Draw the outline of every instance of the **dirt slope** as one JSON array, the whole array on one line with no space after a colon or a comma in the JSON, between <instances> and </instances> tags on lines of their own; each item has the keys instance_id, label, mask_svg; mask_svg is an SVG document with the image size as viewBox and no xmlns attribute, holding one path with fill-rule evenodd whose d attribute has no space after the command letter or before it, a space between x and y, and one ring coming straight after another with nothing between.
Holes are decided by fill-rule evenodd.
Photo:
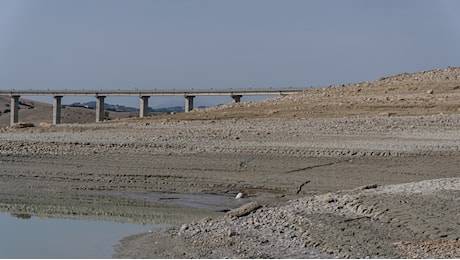
<instances>
[{"instance_id":1,"label":"dirt slope","mask_svg":"<svg viewBox=\"0 0 460 260\"><path fill-rule=\"evenodd\" d=\"M25 122L32 123L36 126L40 125L40 123L52 124L52 104L50 104L28 99L20 98L19 113L19 122ZM61 122L64 123L86 124L95 122L96 115L95 114L95 110L75 107L68 107L64 106L62 109L62 115ZM10 122L10 96L0 96L0 128L9 126ZM108 111L109 119L127 118L139 115L137 113Z\"/></svg>"},{"instance_id":2,"label":"dirt slope","mask_svg":"<svg viewBox=\"0 0 460 260\"><path fill-rule=\"evenodd\" d=\"M406 73L381 78L375 81L332 86L325 88L307 90L301 93L267 100L259 102L247 102L225 105L219 107L206 109L197 109L192 113L176 115L180 118L209 118L213 119L232 118L265 117L309 118L330 117L361 116L384 116L417 115L454 114L460 114L460 68L450 68L438 69L410 74Z\"/></svg>"}]
</instances>

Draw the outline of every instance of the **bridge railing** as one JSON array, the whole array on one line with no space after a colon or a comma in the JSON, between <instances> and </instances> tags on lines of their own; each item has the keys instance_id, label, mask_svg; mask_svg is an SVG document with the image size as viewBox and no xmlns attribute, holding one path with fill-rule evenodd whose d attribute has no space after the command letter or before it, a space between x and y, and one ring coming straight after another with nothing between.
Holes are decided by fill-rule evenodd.
<instances>
[{"instance_id":1,"label":"bridge railing","mask_svg":"<svg viewBox=\"0 0 460 260\"><path fill-rule=\"evenodd\" d=\"M215 96L230 95L264 95L283 94L287 94L304 91L308 89L289 87L291 88L244 88L208 89L132 89L128 90L120 89L111 89L89 90L82 89L80 90L70 90L66 89L62 90L57 89L37 90L29 89L25 90L21 89L0 90L0 95L36 96L99 96L173 96L196 95L210 96L215 95Z\"/></svg>"}]
</instances>

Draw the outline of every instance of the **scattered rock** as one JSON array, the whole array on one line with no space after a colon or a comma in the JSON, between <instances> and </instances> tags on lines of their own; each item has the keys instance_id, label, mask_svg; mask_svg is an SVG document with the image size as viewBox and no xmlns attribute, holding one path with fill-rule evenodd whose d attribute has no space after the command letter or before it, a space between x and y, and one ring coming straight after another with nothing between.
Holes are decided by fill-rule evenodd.
<instances>
[{"instance_id":1,"label":"scattered rock","mask_svg":"<svg viewBox=\"0 0 460 260\"><path fill-rule=\"evenodd\" d=\"M386 117L394 116L397 114L393 112L384 112L382 113L381 113L378 115Z\"/></svg>"},{"instance_id":2,"label":"scattered rock","mask_svg":"<svg viewBox=\"0 0 460 260\"><path fill-rule=\"evenodd\" d=\"M370 184L372 185L367 185L358 187L354 189L356 191L361 190L374 189L378 187L378 185L376 184Z\"/></svg>"},{"instance_id":3,"label":"scattered rock","mask_svg":"<svg viewBox=\"0 0 460 260\"><path fill-rule=\"evenodd\" d=\"M240 193L237 194L235 198L236 199L240 199L244 197L244 194L240 192Z\"/></svg>"},{"instance_id":4,"label":"scattered rock","mask_svg":"<svg viewBox=\"0 0 460 260\"><path fill-rule=\"evenodd\" d=\"M237 217L241 217L247 215L252 212L262 207L257 201L253 202L252 202L245 204L238 208L230 210L227 214L227 216Z\"/></svg>"},{"instance_id":5,"label":"scattered rock","mask_svg":"<svg viewBox=\"0 0 460 260\"><path fill-rule=\"evenodd\" d=\"M26 122L19 122L21 123L17 123L13 125L12 124L12 128L17 128L15 129L24 128L34 127L36 126L32 123Z\"/></svg>"},{"instance_id":6,"label":"scattered rock","mask_svg":"<svg viewBox=\"0 0 460 260\"><path fill-rule=\"evenodd\" d=\"M53 126L52 124L45 122L40 122L39 125L41 127L49 128Z\"/></svg>"},{"instance_id":7,"label":"scattered rock","mask_svg":"<svg viewBox=\"0 0 460 260\"><path fill-rule=\"evenodd\" d=\"M234 230L230 229L229 228L227 235L229 236L227 237L232 237L236 235L237 234Z\"/></svg>"},{"instance_id":8,"label":"scattered rock","mask_svg":"<svg viewBox=\"0 0 460 260\"><path fill-rule=\"evenodd\" d=\"M326 203L330 203L338 201L331 195L327 195L323 198L323 202Z\"/></svg>"},{"instance_id":9,"label":"scattered rock","mask_svg":"<svg viewBox=\"0 0 460 260\"><path fill-rule=\"evenodd\" d=\"M393 243L393 246L399 250L402 258L413 258L411 259L420 258L460 258L460 241L454 240L430 240L428 241L414 242L400 241L402 242Z\"/></svg>"},{"instance_id":10,"label":"scattered rock","mask_svg":"<svg viewBox=\"0 0 460 260\"><path fill-rule=\"evenodd\" d=\"M181 233L182 232L188 229L188 225L187 224L183 224L180 229Z\"/></svg>"}]
</instances>

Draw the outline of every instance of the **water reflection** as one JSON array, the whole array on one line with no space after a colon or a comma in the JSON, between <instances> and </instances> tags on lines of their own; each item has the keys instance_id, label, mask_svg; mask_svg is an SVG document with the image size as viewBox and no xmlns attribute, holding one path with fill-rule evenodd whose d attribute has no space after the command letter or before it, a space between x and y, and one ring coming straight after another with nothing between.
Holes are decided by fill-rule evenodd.
<instances>
[{"instance_id":1,"label":"water reflection","mask_svg":"<svg viewBox=\"0 0 460 260\"><path fill-rule=\"evenodd\" d=\"M223 215L219 212L216 212L216 208L196 207L193 205L181 205L170 203L166 200L152 200L147 196L126 195L116 196L66 195L59 194L59 196L45 196L31 193L29 194L0 194L0 211L12 213L16 218L26 218L33 216L52 218L79 219L85 219L136 223L141 224L145 223L152 224L167 224L176 225L202 218ZM176 201L188 201L184 198Z\"/></svg>"},{"instance_id":2,"label":"water reflection","mask_svg":"<svg viewBox=\"0 0 460 260\"><path fill-rule=\"evenodd\" d=\"M154 228L164 227L166 225L145 225L107 221L77 220L46 218L40 218L24 214L11 214L3 212L0 215L0 258L111 258L114 251L113 247L122 238L129 235L148 231Z\"/></svg>"},{"instance_id":3,"label":"water reflection","mask_svg":"<svg viewBox=\"0 0 460 260\"><path fill-rule=\"evenodd\" d=\"M13 217L15 217L21 219L30 219L32 216L30 214L18 213L13 213L9 214Z\"/></svg>"},{"instance_id":4,"label":"water reflection","mask_svg":"<svg viewBox=\"0 0 460 260\"><path fill-rule=\"evenodd\" d=\"M114 246L125 236L144 232L169 225L176 225L207 217L222 216L224 210L246 202L243 200L235 200L230 197L214 195L169 194L161 193L127 194L118 194L117 196L63 195L51 197L31 193L27 194L0 194L0 258L110 258L114 252Z\"/></svg>"}]
</instances>

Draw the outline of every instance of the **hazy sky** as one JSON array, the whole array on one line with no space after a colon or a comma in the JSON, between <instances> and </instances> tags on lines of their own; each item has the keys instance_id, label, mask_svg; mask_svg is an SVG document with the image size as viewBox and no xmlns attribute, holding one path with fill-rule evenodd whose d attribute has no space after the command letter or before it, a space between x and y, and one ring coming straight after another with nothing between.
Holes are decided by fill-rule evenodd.
<instances>
[{"instance_id":1,"label":"hazy sky","mask_svg":"<svg viewBox=\"0 0 460 260\"><path fill-rule=\"evenodd\" d=\"M107 0L0 0L0 89L105 89L232 88L295 87L320 86L372 80L387 75L460 65L460 1L387 0L383 1L362 0L313 1L279 0L152 0L148 1L136 0L125 1Z\"/></svg>"}]
</instances>

